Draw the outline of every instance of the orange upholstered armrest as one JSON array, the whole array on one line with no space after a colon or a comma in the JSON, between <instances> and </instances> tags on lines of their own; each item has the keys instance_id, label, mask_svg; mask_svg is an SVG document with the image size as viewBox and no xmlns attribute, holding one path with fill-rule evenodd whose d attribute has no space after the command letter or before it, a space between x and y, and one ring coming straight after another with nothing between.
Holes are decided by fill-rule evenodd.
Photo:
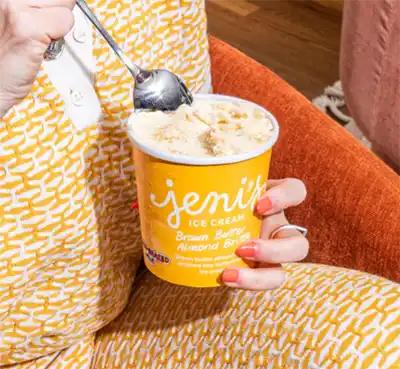
<instances>
[{"instance_id":1,"label":"orange upholstered armrest","mask_svg":"<svg viewBox=\"0 0 400 369\"><path fill-rule=\"evenodd\" d=\"M265 107L276 116L281 126L281 135L273 155L271 178L296 177L302 179L308 188L308 197L304 204L287 212L291 221L309 228L309 238L311 245L309 261L347 267L381 275L396 281L400 281L400 182L399 177L334 121L319 111L304 97L266 68L211 36L210 41L214 92L248 99Z\"/></svg>"}]
</instances>

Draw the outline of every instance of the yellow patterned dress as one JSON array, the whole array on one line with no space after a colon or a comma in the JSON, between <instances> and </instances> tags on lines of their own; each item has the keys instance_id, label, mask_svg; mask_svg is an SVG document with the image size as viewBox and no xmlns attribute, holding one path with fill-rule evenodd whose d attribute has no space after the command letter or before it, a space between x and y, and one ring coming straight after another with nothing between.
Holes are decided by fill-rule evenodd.
<instances>
[{"instance_id":1,"label":"yellow patterned dress","mask_svg":"<svg viewBox=\"0 0 400 369\"><path fill-rule=\"evenodd\" d=\"M400 287L386 280L355 272L313 265L287 265L288 279L284 287L272 292L258 293L220 289L191 289L170 285L144 272L135 278L142 254L140 243L138 214L129 207L135 199L134 170L131 154L132 148L123 126L132 110L132 78L101 38L88 24L81 13L75 8L76 26L67 38L67 48L59 60L44 63L30 95L0 120L0 368L17 369L80 369L237 368L392 369L400 367ZM210 77L204 5L201 0L89 0L89 4L130 58L145 67L165 67L180 75L194 91L210 91Z\"/></svg>"}]
</instances>

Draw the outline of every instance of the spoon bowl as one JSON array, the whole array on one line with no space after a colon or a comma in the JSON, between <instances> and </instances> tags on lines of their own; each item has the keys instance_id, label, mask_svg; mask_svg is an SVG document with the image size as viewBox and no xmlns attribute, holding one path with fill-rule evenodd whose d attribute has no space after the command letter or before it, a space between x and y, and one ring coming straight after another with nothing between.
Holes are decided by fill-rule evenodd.
<instances>
[{"instance_id":1,"label":"spoon bowl","mask_svg":"<svg viewBox=\"0 0 400 369\"><path fill-rule=\"evenodd\" d=\"M179 77L167 70L163 69L154 69L156 70L142 71L145 73L140 73L136 79L134 90L134 109L169 111L176 111L182 104L191 105L193 101L193 98L189 90Z\"/></svg>"}]
</instances>

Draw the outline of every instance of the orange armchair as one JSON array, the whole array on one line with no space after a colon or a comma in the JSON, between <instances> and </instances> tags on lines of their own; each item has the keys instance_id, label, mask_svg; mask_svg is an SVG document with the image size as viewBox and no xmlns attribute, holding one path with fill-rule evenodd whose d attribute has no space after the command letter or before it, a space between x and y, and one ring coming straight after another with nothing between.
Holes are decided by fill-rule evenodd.
<instances>
[{"instance_id":1,"label":"orange armchair","mask_svg":"<svg viewBox=\"0 0 400 369\"><path fill-rule=\"evenodd\" d=\"M238 51L211 36L210 41L214 92L248 99L265 107L277 117L281 127L281 135L274 152L271 173L272 178L297 177L304 181L308 189L308 198L304 204L287 212L291 222L308 227L311 249L308 261L345 267L380 275L395 281L400 282L400 177L350 135L338 124L316 109L308 100L269 70Z\"/></svg>"}]
</instances>

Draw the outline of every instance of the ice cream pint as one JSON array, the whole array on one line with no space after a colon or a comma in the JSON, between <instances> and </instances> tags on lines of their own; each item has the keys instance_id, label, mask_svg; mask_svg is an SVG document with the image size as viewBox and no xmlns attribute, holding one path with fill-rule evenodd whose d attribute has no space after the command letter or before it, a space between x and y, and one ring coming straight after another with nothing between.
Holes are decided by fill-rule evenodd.
<instances>
[{"instance_id":1,"label":"ice cream pint","mask_svg":"<svg viewBox=\"0 0 400 369\"><path fill-rule=\"evenodd\" d=\"M134 157L145 265L150 271L163 280L180 285L194 287L211 287L218 286L221 273L226 267L252 267L235 255L235 250L245 241L259 236L261 221L254 211L257 201L265 191L271 159L271 151L280 131L275 118L261 106L232 97L217 95L196 95L195 100L244 103L264 113L272 125L267 139L261 144L255 145L254 149L248 152L223 155L198 157L160 151L154 144L150 145L140 138L130 127L135 124L136 112L131 118L128 129L129 135L135 145ZM234 135L228 131L227 135Z\"/></svg>"}]
</instances>

